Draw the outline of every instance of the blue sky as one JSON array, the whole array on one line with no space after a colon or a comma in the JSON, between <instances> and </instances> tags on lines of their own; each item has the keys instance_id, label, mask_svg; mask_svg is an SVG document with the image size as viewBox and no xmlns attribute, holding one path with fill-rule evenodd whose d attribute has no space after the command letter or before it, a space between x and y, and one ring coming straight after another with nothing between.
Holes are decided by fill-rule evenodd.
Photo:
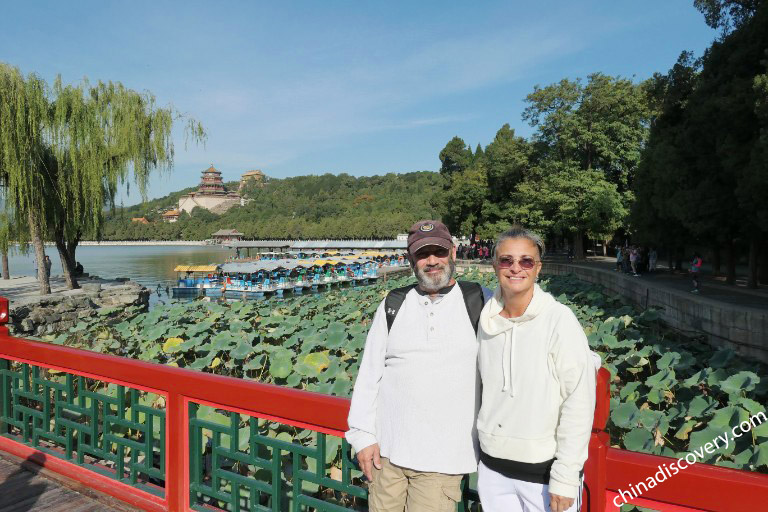
<instances>
[{"instance_id":1,"label":"blue sky","mask_svg":"<svg viewBox=\"0 0 768 512\"><path fill-rule=\"evenodd\" d=\"M212 163L231 181L253 168L274 177L343 172L358 176L439 168L438 152L456 134L472 145L489 143L498 129L507 122L522 136L532 131L521 119L525 96L538 84L543 85L596 72L642 79L669 69L683 49L700 55L716 36L693 6L693 0L501 2L362 2L325 0L301 2L89 2L6 2L0 22L0 60L52 80L59 73L66 83L83 78L119 81L134 89L152 91L161 106L169 104L201 121L209 134L205 147L185 146L182 130L177 132L174 172L153 178L149 191L150 199L198 183L200 172ZM141 201L133 188L123 199L126 205Z\"/></svg>"}]
</instances>

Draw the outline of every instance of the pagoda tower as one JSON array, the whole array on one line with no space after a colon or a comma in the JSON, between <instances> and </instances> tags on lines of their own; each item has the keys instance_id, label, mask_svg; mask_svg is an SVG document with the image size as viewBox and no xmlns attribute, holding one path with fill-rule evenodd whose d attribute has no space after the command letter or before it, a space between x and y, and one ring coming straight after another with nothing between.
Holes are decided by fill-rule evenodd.
<instances>
[{"instance_id":1,"label":"pagoda tower","mask_svg":"<svg viewBox=\"0 0 768 512\"><path fill-rule=\"evenodd\" d=\"M236 205L242 205L243 201L240 195L235 192L229 191L225 188L221 173L212 164L209 168L202 171L201 180L197 191L181 196L178 203L178 210L190 213L194 208L198 207L203 208L218 214L222 213Z\"/></svg>"},{"instance_id":2,"label":"pagoda tower","mask_svg":"<svg viewBox=\"0 0 768 512\"><path fill-rule=\"evenodd\" d=\"M218 171L212 164L210 167L202 172L201 181L198 190L198 194L203 195L226 196L227 192L224 186L220 171Z\"/></svg>"}]
</instances>

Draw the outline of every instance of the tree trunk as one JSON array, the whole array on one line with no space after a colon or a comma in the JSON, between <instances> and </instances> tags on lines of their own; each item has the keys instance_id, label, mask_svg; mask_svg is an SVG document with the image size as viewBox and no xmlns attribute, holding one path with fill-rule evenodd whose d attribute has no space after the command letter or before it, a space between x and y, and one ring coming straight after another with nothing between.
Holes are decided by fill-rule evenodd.
<instances>
[{"instance_id":1,"label":"tree trunk","mask_svg":"<svg viewBox=\"0 0 768 512\"><path fill-rule=\"evenodd\" d=\"M585 256L583 240L583 234L581 230L578 230L574 235L574 255L575 259L580 260L584 260Z\"/></svg>"},{"instance_id":2,"label":"tree trunk","mask_svg":"<svg viewBox=\"0 0 768 512\"><path fill-rule=\"evenodd\" d=\"M756 289L758 286L758 264L761 241L757 237L753 237L750 242L749 259L749 270L747 284L748 288Z\"/></svg>"},{"instance_id":3,"label":"tree trunk","mask_svg":"<svg viewBox=\"0 0 768 512\"><path fill-rule=\"evenodd\" d=\"M6 280L10 279L9 268L9 259L8 250L3 250L2 253L2 279Z\"/></svg>"},{"instance_id":4,"label":"tree trunk","mask_svg":"<svg viewBox=\"0 0 768 512\"><path fill-rule=\"evenodd\" d=\"M758 274L760 284L768 285L768 239L764 239L762 246L760 262Z\"/></svg>"},{"instance_id":5,"label":"tree trunk","mask_svg":"<svg viewBox=\"0 0 768 512\"><path fill-rule=\"evenodd\" d=\"M66 243L57 239L56 244L62 264L62 268L67 285L69 289L75 289L80 288L75 275L75 263L72 258L73 251L70 252L69 248Z\"/></svg>"},{"instance_id":6,"label":"tree trunk","mask_svg":"<svg viewBox=\"0 0 768 512\"><path fill-rule=\"evenodd\" d=\"M726 282L727 284L734 285L736 280L736 263L735 246L734 242L731 238L727 243L726 250L726 267L727 265Z\"/></svg>"},{"instance_id":7,"label":"tree trunk","mask_svg":"<svg viewBox=\"0 0 768 512\"><path fill-rule=\"evenodd\" d=\"M720 244L715 244L712 248L712 255L713 259L712 263L713 267L713 274L721 274L721 257Z\"/></svg>"},{"instance_id":8,"label":"tree trunk","mask_svg":"<svg viewBox=\"0 0 768 512\"><path fill-rule=\"evenodd\" d=\"M30 235L33 245L37 262L38 270L37 278L39 282L39 293L42 295L47 295L51 293L49 274L45 260L45 253L44 242L42 238L40 226L34 213L30 211L28 215L28 222L30 231Z\"/></svg>"}]
</instances>

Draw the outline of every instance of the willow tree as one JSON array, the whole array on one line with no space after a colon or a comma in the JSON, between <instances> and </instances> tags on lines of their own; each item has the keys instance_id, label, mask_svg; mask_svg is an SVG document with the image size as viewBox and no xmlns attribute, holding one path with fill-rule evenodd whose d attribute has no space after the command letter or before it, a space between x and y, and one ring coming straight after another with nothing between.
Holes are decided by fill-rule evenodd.
<instances>
[{"instance_id":1,"label":"willow tree","mask_svg":"<svg viewBox=\"0 0 768 512\"><path fill-rule=\"evenodd\" d=\"M45 82L36 75L30 74L25 78L17 68L0 63L0 183L6 210L21 218L26 218L38 265L41 295L51 293L45 259L43 236L46 206L45 201L45 181L41 165L46 144L45 125L50 111Z\"/></svg>"},{"instance_id":2,"label":"willow tree","mask_svg":"<svg viewBox=\"0 0 768 512\"><path fill-rule=\"evenodd\" d=\"M35 126L42 135L35 150L36 159L29 167L41 185L39 200L22 204L17 199L29 193L26 188L14 191L17 211L31 212L40 229L33 233L31 216L30 231L35 247L44 235L55 243L61 258L64 274L70 289L78 286L74 274L77 246L84 237L97 239L101 237L105 208L113 206L116 193L121 184L133 182L145 199L148 180L153 171L166 172L172 168L174 155L172 129L174 121L185 119L174 108L158 108L153 95L127 89L121 83L102 82L92 85L86 80L76 85L63 85L59 76L51 89L31 74L25 81L16 69L5 66L7 73L16 75L23 83L41 82L42 109L39 117L30 117L28 123ZM196 142L204 141L205 131L198 122L187 118L185 134ZM8 171L8 197L12 196L13 174L19 172L18 166ZM0 135L0 149L17 141ZM13 102L13 96L6 96L0 88L0 102ZM50 292L47 283L41 283L41 293ZM42 260L38 254L38 267L45 268Z\"/></svg>"}]
</instances>

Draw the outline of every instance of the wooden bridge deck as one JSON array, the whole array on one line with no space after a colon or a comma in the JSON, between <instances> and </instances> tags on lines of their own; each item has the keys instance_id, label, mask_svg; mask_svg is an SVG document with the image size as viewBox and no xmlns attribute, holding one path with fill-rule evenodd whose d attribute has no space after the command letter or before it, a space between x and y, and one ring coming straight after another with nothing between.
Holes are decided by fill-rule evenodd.
<instances>
[{"instance_id":1,"label":"wooden bridge deck","mask_svg":"<svg viewBox=\"0 0 768 512\"><path fill-rule=\"evenodd\" d=\"M32 463L0 451L0 512L30 512L35 511L58 512L125 512L137 510L91 490L82 485L55 474Z\"/></svg>"}]
</instances>

